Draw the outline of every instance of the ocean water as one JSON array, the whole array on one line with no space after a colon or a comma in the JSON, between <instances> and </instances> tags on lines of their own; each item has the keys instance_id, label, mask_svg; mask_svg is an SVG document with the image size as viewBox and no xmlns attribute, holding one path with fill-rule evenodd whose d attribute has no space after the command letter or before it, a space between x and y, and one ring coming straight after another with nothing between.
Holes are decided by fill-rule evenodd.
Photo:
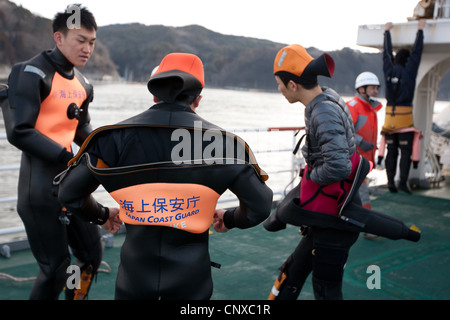
<instances>
[{"instance_id":1,"label":"ocean water","mask_svg":"<svg viewBox=\"0 0 450 320\"><path fill-rule=\"evenodd\" d=\"M269 175L268 185L276 192L289 189L289 184L294 177L291 172L276 173L280 171L291 170L293 163L293 157L292 152L294 141L293 131L276 131L268 132L266 128L281 127L300 127L304 125L304 107L300 103L289 104L281 94L277 92L272 93L240 90L232 90L205 88L202 94L203 97L197 112L201 117L235 133L245 140L256 155L257 162ZM90 104L91 123L94 129L101 126L115 123L137 114L147 109L153 105L153 98L147 89L146 84L140 83L133 84L115 83L113 84L96 84L94 91L94 101ZM8 166L18 167L20 163L20 151L8 143L6 139L0 139L0 181L0 198L16 198L17 191L18 169L4 170ZM23 226L18 216L15 201L0 204L0 229ZM116 205L106 192L97 192L96 199L106 205ZM380 184L385 182L383 172L379 170L372 174L374 182ZM3 115L0 115L0 135L5 135ZM384 121L384 108L378 113L379 127ZM441 110L448 106L449 102L439 102L435 110ZM222 199L227 199L232 195L225 193ZM385 99L378 100L385 105ZM346 102L351 97L343 97Z\"/></svg>"}]
</instances>

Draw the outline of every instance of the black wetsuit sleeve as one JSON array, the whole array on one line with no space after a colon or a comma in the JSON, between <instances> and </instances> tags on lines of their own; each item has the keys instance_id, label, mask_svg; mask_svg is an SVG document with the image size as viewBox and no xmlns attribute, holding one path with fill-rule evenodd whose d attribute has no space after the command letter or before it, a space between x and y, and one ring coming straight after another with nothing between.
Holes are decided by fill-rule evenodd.
<instances>
[{"instance_id":1,"label":"black wetsuit sleeve","mask_svg":"<svg viewBox=\"0 0 450 320\"><path fill-rule=\"evenodd\" d=\"M406 69L409 74L414 78L416 78L420 64L423 48L424 37L423 30L418 30L417 33L415 42L409 58L406 65Z\"/></svg>"},{"instance_id":2,"label":"black wetsuit sleeve","mask_svg":"<svg viewBox=\"0 0 450 320\"><path fill-rule=\"evenodd\" d=\"M21 65L14 67L9 78L9 103L14 111L14 121L12 134L8 138L9 142L24 152L48 162L61 163L64 161L64 152L67 152L64 147L47 137L34 128L39 114L42 96L48 95L50 88L47 88L42 77L34 73L24 71Z\"/></svg>"},{"instance_id":3,"label":"black wetsuit sleeve","mask_svg":"<svg viewBox=\"0 0 450 320\"><path fill-rule=\"evenodd\" d=\"M253 167L247 166L237 177L229 189L239 198L239 207L227 211L224 216L224 221L225 225L228 229L237 228L244 229L252 227L264 221L269 215L271 211L272 205L273 192L257 175Z\"/></svg>"},{"instance_id":4,"label":"black wetsuit sleeve","mask_svg":"<svg viewBox=\"0 0 450 320\"><path fill-rule=\"evenodd\" d=\"M383 70L386 75L390 74L393 68L394 62L393 64L394 58L392 48L392 44L390 31L385 31L384 38L383 62Z\"/></svg>"},{"instance_id":5,"label":"black wetsuit sleeve","mask_svg":"<svg viewBox=\"0 0 450 320\"><path fill-rule=\"evenodd\" d=\"M88 168L85 164L81 163L78 165L70 168L64 177L60 182L59 187L58 198L61 204L70 212L87 221L101 224L105 223L109 216L109 211L94 199L94 198L91 194L96 190L99 184L91 174Z\"/></svg>"}]
</instances>

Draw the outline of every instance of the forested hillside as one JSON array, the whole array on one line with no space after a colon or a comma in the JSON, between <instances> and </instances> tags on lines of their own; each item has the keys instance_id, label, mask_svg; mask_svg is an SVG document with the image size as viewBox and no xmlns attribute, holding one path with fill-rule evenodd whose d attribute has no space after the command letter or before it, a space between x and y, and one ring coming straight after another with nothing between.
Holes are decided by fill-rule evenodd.
<instances>
[{"instance_id":1,"label":"forested hillside","mask_svg":"<svg viewBox=\"0 0 450 320\"><path fill-rule=\"evenodd\" d=\"M147 80L152 70L168 52L188 52L198 55L204 63L207 84L216 87L233 87L266 90L276 90L273 74L273 61L276 54L285 44L271 42L265 40L219 34L197 25L181 27L149 26L138 24L128 24L126 25L110 25L99 29L98 36L109 50L111 57L118 66L119 73L128 79L138 81L143 81ZM366 54L349 49L330 52L336 63L336 72L333 79L322 79L321 83L334 87L343 94L354 94L353 86L355 77L363 70L371 70L381 77L381 54ZM319 50L314 48L308 48L309 52L316 57L323 53Z\"/></svg>"}]
</instances>

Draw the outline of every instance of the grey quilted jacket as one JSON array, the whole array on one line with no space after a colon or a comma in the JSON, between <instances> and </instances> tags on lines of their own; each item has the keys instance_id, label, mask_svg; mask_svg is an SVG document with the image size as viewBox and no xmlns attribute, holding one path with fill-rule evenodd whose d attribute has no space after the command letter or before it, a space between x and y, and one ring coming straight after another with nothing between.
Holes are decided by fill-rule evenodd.
<instances>
[{"instance_id":1,"label":"grey quilted jacket","mask_svg":"<svg viewBox=\"0 0 450 320\"><path fill-rule=\"evenodd\" d=\"M344 101L333 89L323 88L323 93L316 97L305 109L305 123L307 138L305 144L302 148L302 153L308 165L312 169L309 173L309 177L316 183L322 185L328 185L335 182L343 180L351 173L352 165L350 159L356 150L355 139L355 131L350 113Z\"/></svg>"}]
</instances>

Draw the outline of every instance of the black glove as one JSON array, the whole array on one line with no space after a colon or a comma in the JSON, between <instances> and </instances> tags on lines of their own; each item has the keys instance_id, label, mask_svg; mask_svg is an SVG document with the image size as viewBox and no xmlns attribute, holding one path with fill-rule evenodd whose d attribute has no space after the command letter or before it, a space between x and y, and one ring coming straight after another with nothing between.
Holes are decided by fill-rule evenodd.
<instances>
[{"instance_id":1,"label":"black glove","mask_svg":"<svg viewBox=\"0 0 450 320\"><path fill-rule=\"evenodd\" d=\"M371 143L367 141L362 140L360 144L359 145L360 148L365 151L369 151L373 149L374 149L375 146Z\"/></svg>"},{"instance_id":2,"label":"black glove","mask_svg":"<svg viewBox=\"0 0 450 320\"><path fill-rule=\"evenodd\" d=\"M381 165L383 158L384 157L378 156L378 158L377 165L381 166Z\"/></svg>"},{"instance_id":3,"label":"black glove","mask_svg":"<svg viewBox=\"0 0 450 320\"><path fill-rule=\"evenodd\" d=\"M416 169L418 168L419 161L413 161L413 168Z\"/></svg>"}]
</instances>

